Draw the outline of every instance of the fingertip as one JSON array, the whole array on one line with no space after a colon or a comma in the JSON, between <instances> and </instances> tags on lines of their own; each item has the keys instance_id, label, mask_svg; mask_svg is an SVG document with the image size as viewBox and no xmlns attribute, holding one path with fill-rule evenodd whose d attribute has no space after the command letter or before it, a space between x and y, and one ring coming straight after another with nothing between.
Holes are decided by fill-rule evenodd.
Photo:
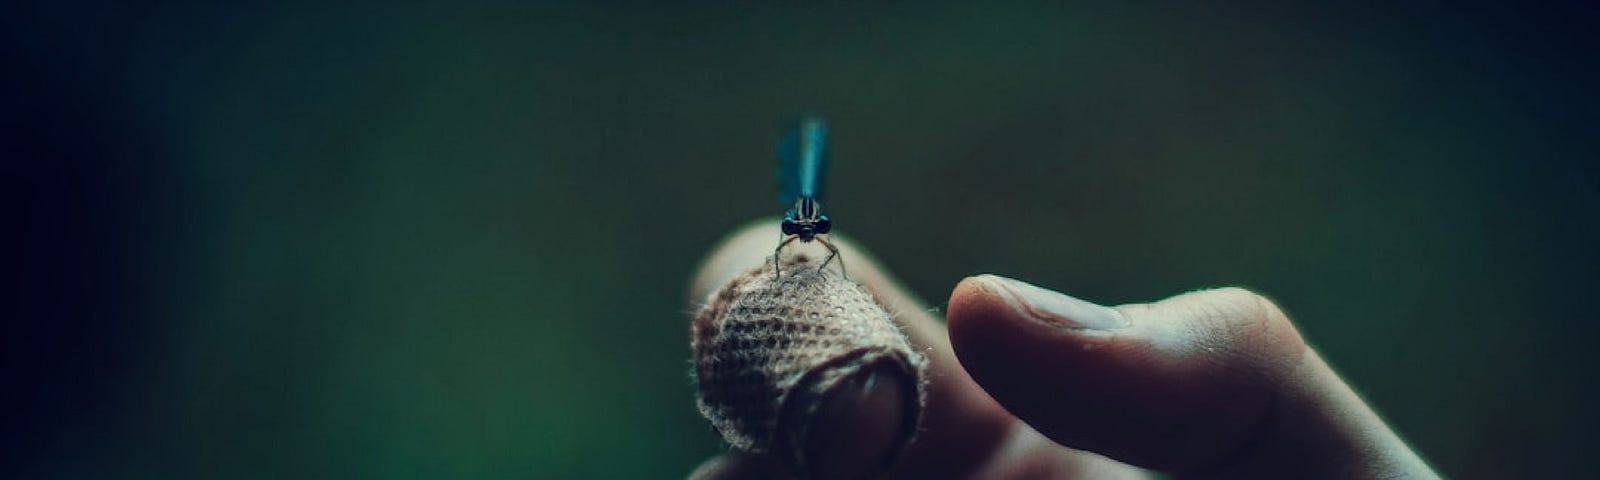
<instances>
[{"instance_id":1,"label":"fingertip","mask_svg":"<svg viewBox=\"0 0 1600 480\"><path fill-rule=\"evenodd\" d=\"M985 274L963 279L952 292L947 317L952 343L963 364L973 361L1010 363L1027 362L1026 356L1030 351L1042 348L1050 350L1065 343L1083 342L1087 345L1097 345L1105 343L1110 333L1130 326L1128 320L1116 310L1019 281L995 275Z\"/></svg>"},{"instance_id":2,"label":"fingertip","mask_svg":"<svg viewBox=\"0 0 1600 480\"><path fill-rule=\"evenodd\" d=\"M1008 308L995 292L989 279L992 275L985 274L964 278L956 285L949 298L946 319L953 336L959 324L962 329L972 323L1003 315Z\"/></svg>"},{"instance_id":3,"label":"fingertip","mask_svg":"<svg viewBox=\"0 0 1600 480\"><path fill-rule=\"evenodd\" d=\"M1257 348L1250 344L1263 339L1240 336L1239 318L1259 318L1253 297L1230 291L1219 297L1201 294L1144 306L1106 307L1004 277L984 275L963 280L951 294L949 318L951 341L960 362L979 384L1009 411L1062 445L1094 451L1137 465L1182 472L1215 460L1258 425L1268 404L1267 383L1235 354Z\"/></svg>"},{"instance_id":4,"label":"fingertip","mask_svg":"<svg viewBox=\"0 0 1600 480\"><path fill-rule=\"evenodd\" d=\"M887 309L915 348L926 356L928 363L927 401L923 411L923 421L916 437L897 464L913 472L964 471L986 458L987 451L976 445L994 445L1017 421L1008 414L966 374L953 353L945 324L929 313L924 302L903 286L859 244L844 236L835 236L830 239L838 246L843 264L848 266L848 279L866 288L881 306ZM758 220L736 229L714 247L696 269L689 282L689 305L696 310L731 280L769 262L779 240L774 218ZM785 255L798 253L795 249L812 248L809 252L817 253L821 246L795 243L786 248Z\"/></svg>"}]
</instances>

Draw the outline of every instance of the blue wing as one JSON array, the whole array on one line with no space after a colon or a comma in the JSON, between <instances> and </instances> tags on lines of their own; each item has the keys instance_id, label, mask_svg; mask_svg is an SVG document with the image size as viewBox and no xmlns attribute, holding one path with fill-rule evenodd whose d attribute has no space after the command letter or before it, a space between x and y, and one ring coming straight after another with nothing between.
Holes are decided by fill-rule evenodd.
<instances>
[{"instance_id":1,"label":"blue wing","mask_svg":"<svg viewBox=\"0 0 1600 480\"><path fill-rule=\"evenodd\" d=\"M790 206L801 197L808 197L820 201L822 197L828 157L827 130L824 120L819 117L809 116L803 118L782 137L779 144L779 159L780 199L785 207Z\"/></svg>"}]
</instances>

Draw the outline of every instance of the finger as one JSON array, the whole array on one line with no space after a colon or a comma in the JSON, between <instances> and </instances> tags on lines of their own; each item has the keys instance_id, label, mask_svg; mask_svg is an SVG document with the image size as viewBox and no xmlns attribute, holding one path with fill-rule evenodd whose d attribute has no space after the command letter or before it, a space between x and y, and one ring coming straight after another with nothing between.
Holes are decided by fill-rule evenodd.
<instances>
[{"instance_id":1,"label":"finger","mask_svg":"<svg viewBox=\"0 0 1600 480\"><path fill-rule=\"evenodd\" d=\"M1057 443L1100 453L1128 463L1184 475L1238 477L1312 477L1325 475L1429 472L1424 464L1321 362L1278 308L1260 296L1237 287L1195 292L1151 304L1104 307L1016 281L988 275L965 279L952 294L948 316L955 350L966 369L1007 409Z\"/></svg>"},{"instance_id":2,"label":"finger","mask_svg":"<svg viewBox=\"0 0 1600 480\"><path fill-rule=\"evenodd\" d=\"M929 359L927 403L919 436L902 456L895 473L917 478L919 472L934 472L943 477L973 470L999 446L1016 421L983 392L960 367L951 350L944 326L930 314L924 304L896 283L873 258L851 240L834 235L833 239L850 279L865 286L890 313L916 349ZM780 239L775 220L763 220L739 229L714 249L693 277L689 292L691 304L697 306L728 281L769 261ZM822 258L827 252L816 242L804 243L796 242L785 248L786 255L804 254ZM838 435L856 435L849 429L838 429ZM828 423L851 424L847 419L840 418ZM861 395L864 400L877 395Z\"/></svg>"}]
</instances>

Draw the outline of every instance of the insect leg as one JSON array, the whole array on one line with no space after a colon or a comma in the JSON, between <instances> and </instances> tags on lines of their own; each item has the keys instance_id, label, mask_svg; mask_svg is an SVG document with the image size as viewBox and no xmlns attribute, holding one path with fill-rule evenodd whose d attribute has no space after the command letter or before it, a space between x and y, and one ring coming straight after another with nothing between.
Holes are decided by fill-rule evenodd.
<instances>
[{"instance_id":1,"label":"insect leg","mask_svg":"<svg viewBox=\"0 0 1600 480\"><path fill-rule=\"evenodd\" d=\"M775 274L774 280L781 278L781 268L780 255L783 248L790 243L799 238L797 235L790 235L782 240L774 251L773 258L773 262Z\"/></svg>"},{"instance_id":2,"label":"insect leg","mask_svg":"<svg viewBox=\"0 0 1600 480\"><path fill-rule=\"evenodd\" d=\"M830 254L825 259L819 267L819 271L826 267L828 263L836 257L839 257L841 275L848 279L843 259L840 255L840 250L832 243L823 237L819 236L815 238L830 250Z\"/></svg>"}]
</instances>

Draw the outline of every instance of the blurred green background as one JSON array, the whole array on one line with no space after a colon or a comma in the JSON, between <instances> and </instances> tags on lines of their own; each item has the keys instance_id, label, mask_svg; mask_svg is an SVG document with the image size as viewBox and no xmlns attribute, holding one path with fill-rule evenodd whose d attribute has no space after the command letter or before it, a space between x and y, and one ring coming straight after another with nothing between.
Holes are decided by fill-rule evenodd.
<instances>
[{"instance_id":1,"label":"blurred green background","mask_svg":"<svg viewBox=\"0 0 1600 480\"><path fill-rule=\"evenodd\" d=\"M777 215L774 145L782 125L800 112L822 112L833 121L834 153L829 208L841 231L860 240L936 308L963 275L997 271L1105 303L1145 301L1208 285L1243 284L1278 299L1327 358L1446 475L1462 478L1581 476L1590 472L1596 396L1597 144L1593 6L1366 5L1362 6L949 4L906 2L874 5L584 4L131 6L60 3L4 6L8 192L22 209L11 292L26 313L10 318L5 347L9 468L20 478L675 478L722 447L692 405L684 295L689 272L718 237L754 218Z\"/></svg>"}]
</instances>

